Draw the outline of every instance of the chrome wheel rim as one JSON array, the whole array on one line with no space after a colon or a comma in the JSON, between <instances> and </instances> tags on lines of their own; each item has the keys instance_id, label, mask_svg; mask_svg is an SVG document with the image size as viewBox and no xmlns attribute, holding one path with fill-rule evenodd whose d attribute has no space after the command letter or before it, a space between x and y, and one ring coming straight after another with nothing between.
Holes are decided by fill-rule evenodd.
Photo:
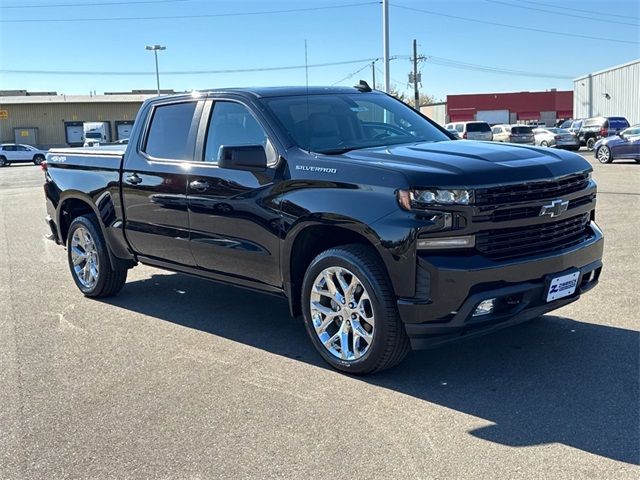
<instances>
[{"instance_id":1,"label":"chrome wheel rim","mask_svg":"<svg viewBox=\"0 0 640 480\"><path fill-rule=\"evenodd\" d=\"M91 289L96 285L99 277L99 261L97 249L93 238L88 230L83 227L79 227L73 233L71 241L71 258L75 275L79 282L86 288Z\"/></svg>"},{"instance_id":2,"label":"chrome wheel rim","mask_svg":"<svg viewBox=\"0 0 640 480\"><path fill-rule=\"evenodd\" d=\"M361 359L369 350L373 342L375 331L375 322L371 298L364 285L357 276L347 269L340 267L330 267L323 270L314 280L310 297L310 311L314 330L323 347L333 356L341 360L351 361Z\"/></svg>"},{"instance_id":3,"label":"chrome wheel rim","mask_svg":"<svg viewBox=\"0 0 640 480\"><path fill-rule=\"evenodd\" d=\"M609 160L610 156L609 148L605 147L601 147L598 151L598 158L601 162L605 162Z\"/></svg>"}]
</instances>

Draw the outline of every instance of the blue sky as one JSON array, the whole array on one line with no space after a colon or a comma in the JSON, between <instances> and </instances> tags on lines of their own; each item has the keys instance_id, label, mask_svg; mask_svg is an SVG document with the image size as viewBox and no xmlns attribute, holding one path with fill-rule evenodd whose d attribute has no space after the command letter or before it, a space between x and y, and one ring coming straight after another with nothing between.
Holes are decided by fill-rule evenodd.
<instances>
[{"instance_id":1,"label":"blue sky","mask_svg":"<svg viewBox=\"0 0 640 480\"><path fill-rule=\"evenodd\" d=\"M233 1L211 0L145 0L126 4L126 0L0 0L0 70L119 72L150 72L134 76L96 74L92 75L0 73L0 89L50 90L68 94L155 88L153 56L143 46L156 43L168 46L160 55L161 87L182 90L231 86L305 84L305 69L243 73L171 75L161 73L304 65L304 39L308 42L309 65L382 57L382 5L364 0ZM391 62L391 78L400 90L406 89L412 38L418 39L420 55L432 56L421 64L423 91L442 99L452 93L572 89L571 78L640 57L639 1L633 0L543 0L539 2L516 0L392 0L390 10L391 54L401 57ZM368 64L363 62L309 69L310 85L353 84L360 78L371 80L371 68L344 79ZM570 37L484 24L444 15L565 33L608 38L616 41ZM347 4L361 4L352 7L259 15L208 17L203 15L339 6ZM536 73L540 76L504 74L446 66L449 61ZM197 18L107 21L103 18L193 15ZM86 19L78 22L58 22L54 19ZM543 78L542 74L568 78ZM427 10L441 15L428 14L416 10Z\"/></svg>"}]
</instances>

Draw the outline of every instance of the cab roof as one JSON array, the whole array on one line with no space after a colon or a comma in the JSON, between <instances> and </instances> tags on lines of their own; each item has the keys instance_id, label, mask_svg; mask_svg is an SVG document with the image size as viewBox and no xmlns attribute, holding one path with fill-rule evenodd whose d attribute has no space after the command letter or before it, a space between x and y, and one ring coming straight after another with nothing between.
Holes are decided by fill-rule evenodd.
<instances>
[{"instance_id":1,"label":"cab roof","mask_svg":"<svg viewBox=\"0 0 640 480\"><path fill-rule=\"evenodd\" d=\"M189 94L173 95L156 97L151 100L161 99L185 97L201 95L212 95L224 93L230 93L258 98L296 96L309 95L338 94L349 94L366 93L354 87L315 86L308 87L302 86L279 86L277 87L253 87L231 88L207 89L194 91ZM377 92L373 89L370 93L384 94L382 92Z\"/></svg>"}]
</instances>

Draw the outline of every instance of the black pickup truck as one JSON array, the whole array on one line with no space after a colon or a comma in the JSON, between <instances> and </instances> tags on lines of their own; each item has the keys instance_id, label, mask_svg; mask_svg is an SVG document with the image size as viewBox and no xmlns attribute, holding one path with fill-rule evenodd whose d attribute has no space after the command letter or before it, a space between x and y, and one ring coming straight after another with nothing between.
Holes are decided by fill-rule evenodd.
<instances>
[{"instance_id":1,"label":"black pickup truck","mask_svg":"<svg viewBox=\"0 0 640 480\"><path fill-rule=\"evenodd\" d=\"M45 164L47 216L53 239L67 248L69 266L77 287L89 298L116 294L125 284L128 269L137 262L287 297L292 315L302 316L312 342L325 360L337 369L363 375L399 363L408 351L532 319L574 301L598 282L602 266L603 236L595 221L596 188L589 163L575 153L516 145L454 140L444 129L387 94L371 90L363 82L356 88L295 87L215 90L149 99L140 109L128 146L51 150Z\"/></svg>"}]
</instances>

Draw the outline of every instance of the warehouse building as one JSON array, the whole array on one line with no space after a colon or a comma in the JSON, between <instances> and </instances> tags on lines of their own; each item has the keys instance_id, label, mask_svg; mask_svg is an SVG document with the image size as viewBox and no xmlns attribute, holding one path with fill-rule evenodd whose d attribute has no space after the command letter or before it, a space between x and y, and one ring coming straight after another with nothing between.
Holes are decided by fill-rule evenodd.
<instances>
[{"instance_id":1,"label":"warehouse building","mask_svg":"<svg viewBox=\"0 0 640 480\"><path fill-rule=\"evenodd\" d=\"M0 95L0 142L19 143L48 148L56 146L81 146L84 142L82 125L86 122L104 122L107 127L109 141L114 141L128 137L137 113L144 100L154 95L138 92L97 95L58 95L53 92L2 91Z\"/></svg>"},{"instance_id":2,"label":"warehouse building","mask_svg":"<svg viewBox=\"0 0 640 480\"><path fill-rule=\"evenodd\" d=\"M444 126L447 122L446 102L437 102L426 105L422 105L420 108L421 113L442 126Z\"/></svg>"},{"instance_id":3,"label":"warehouse building","mask_svg":"<svg viewBox=\"0 0 640 480\"><path fill-rule=\"evenodd\" d=\"M573 118L573 92L552 89L548 91L534 92L493 93L452 95L447 95L447 122L453 122L479 120L487 122L492 125L505 123L544 123L549 126L555 125L558 121Z\"/></svg>"},{"instance_id":4,"label":"warehouse building","mask_svg":"<svg viewBox=\"0 0 640 480\"><path fill-rule=\"evenodd\" d=\"M640 59L576 78L574 82L574 108L575 118L585 118L597 116L625 116L631 125L640 123Z\"/></svg>"}]
</instances>

